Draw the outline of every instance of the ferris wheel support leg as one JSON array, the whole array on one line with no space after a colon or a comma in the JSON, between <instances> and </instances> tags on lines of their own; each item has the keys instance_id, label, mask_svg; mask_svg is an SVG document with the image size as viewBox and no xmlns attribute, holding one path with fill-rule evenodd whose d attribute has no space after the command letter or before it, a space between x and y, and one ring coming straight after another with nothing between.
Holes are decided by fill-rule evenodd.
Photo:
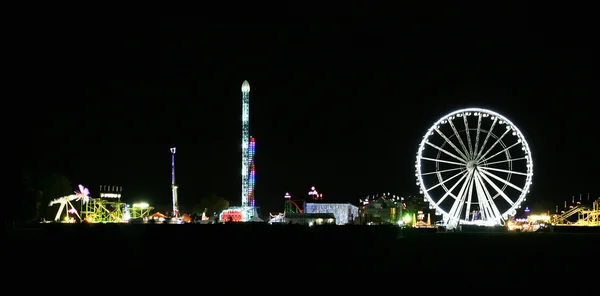
<instances>
[{"instance_id":1,"label":"ferris wheel support leg","mask_svg":"<svg viewBox=\"0 0 600 296\"><path fill-rule=\"evenodd\" d=\"M467 190L472 182L470 177L474 173L470 172L468 175L469 175L462 185L460 190L452 207L450 211L449 210L449 215L454 222L455 220L457 224L460 219L460 213L462 210L463 205L465 201Z\"/></svg>"},{"instance_id":2,"label":"ferris wheel support leg","mask_svg":"<svg viewBox=\"0 0 600 296\"><path fill-rule=\"evenodd\" d=\"M453 230L458 229L459 224L459 220L457 219L455 219L449 216L446 216L444 220L446 227L447 230Z\"/></svg>"},{"instance_id":3,"label":"ferris wheel support leg","mask_svg":"<svg viewBox=\"0 0 600 296\"><path fill-rule=\"evenodd\" d=\"M478 172L476 172L476 176L480 183L487 199L488 205L492 214L493 220L492 220L495 225L503 225L503 221L502 214L498 208L496 204L492 199L492 196L485 184L486 179L494 189L502 195L502 190L495 186L491 180L485 178L485 176Z\"/></svg>"}]
</instances>

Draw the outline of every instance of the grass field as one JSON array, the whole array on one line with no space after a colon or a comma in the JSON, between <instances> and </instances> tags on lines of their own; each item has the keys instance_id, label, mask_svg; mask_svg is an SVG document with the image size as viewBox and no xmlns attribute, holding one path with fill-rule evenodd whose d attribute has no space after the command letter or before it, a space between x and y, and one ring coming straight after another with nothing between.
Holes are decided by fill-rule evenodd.
<instances>
[{"instance_id":1,"label":"grass field","mask_svg":"<svg viewBox=\"0 0 600 296\"><path fill-rule=\"evenodd\" d=\"M172 262L185 266L209 265L216 270L238 266L244 256L252 258L256 267L268 270L270 266L279 264L345 270L360 269L388 272L441 273L490 271L495 272L509 272L522 269L537 273L546 273L557 269L566 272L587 261L597 273L600 260L600 233L413 233L406 235L397 227L371 226L347 226L309 227L289 225L274 226L261 224L203 225L89 225L43 224L24 227L5 226L7 241L4 260L10 268L21 269L30 265L51 266L61 260L58 254L68 257L93 259L98 269L108 268L117 261L124 270L143 270L157 264ZM19 261L10 259L18 255Z\"/></svg>"}]
</instances>

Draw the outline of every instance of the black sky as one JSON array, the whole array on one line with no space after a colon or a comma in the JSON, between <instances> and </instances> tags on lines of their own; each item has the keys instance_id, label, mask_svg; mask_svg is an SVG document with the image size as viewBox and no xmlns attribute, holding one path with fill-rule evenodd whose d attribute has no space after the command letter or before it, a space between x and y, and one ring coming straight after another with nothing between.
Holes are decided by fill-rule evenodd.
<instances>
[{"instance_id":1,"label":"black sky","mask_svg":"<svg viewBox=\"0 0 600 296\"><path fill-rule=\"evenodd\" d=\"M463 107L484 107L497 111L512 120L524 133L532 149L536 171L529 201L562 200L581 193L600 196L595 122L597 87L592 75L593 34L586 7L545 7L520 4L500 7L445 4L437 7L349 8L324 12L322 16L307 15L303 9L288 7L277 23L255 20L245 23L208 20L204 17L180 16L141 19L64 17L26 28L29 37L20 37L14 51L27 56L15 72L20 88L18 105L28 116L21 135L24 154L20 172L61 172L77 184L82 183L95 192L100 184L123 185L128 201L147 200L156 205L170 204L170 147L177 146L176 158L180 200L185 207L211 191L235 202L240 203L241 83L247 79L251 86L251 134L256 138L257 204L266 212L282 210L284 192L303 197L314 184L327 200L355 202L367 194L384 191L404 195L417 193L414 178L414 158L419 141L431 124L444 114Z\"/></svg>"}]
</instances>

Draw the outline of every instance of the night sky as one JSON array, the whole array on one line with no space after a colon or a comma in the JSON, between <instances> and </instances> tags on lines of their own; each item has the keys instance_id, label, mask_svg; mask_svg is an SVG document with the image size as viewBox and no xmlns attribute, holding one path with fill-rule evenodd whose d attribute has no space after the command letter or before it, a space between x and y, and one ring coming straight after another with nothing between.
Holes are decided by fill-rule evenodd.
<instances>
[{"instance_id":1,"label":"night sky","mask_svg":"<svg viewBox=\"0 0 600 296\"><path fill-rule=\"evenodd\" d=\"M582 193L600 197L595 117L598 94L592 75L593 32L585 8L528 6L522 3L516 6L491 7L444 4L435 8L401 7L387 9L351 7L340 10L324 9L322 17L306 17L302 8L289 8L274 25L265 20L228 22L198 17L168 17L127 20L120 18L59 18L25 28L30 33L15 43L15 52L28 55L15 74L23 83L17 104L30 118L16 128L23 150L18 172L61 173L97 194L99 184L122 185L126 201L147 201L157 206L170 204L170 147L177 146L176 173L183 212L208 193L216 193L236 204L240 204L241 134L241 83L247 79L250 84L250 131L256 139L256 202L263 214L283 210L283 194L305 198L311 185L316 186L326 201L358 203L358 199L378 191L404 195L419 193L414 178L415 152L424 133L440 116L463 107L491 108L513 121L524 134L532 150L536 172L528 201L552 205Z\"/></svg>"}]
</instances>

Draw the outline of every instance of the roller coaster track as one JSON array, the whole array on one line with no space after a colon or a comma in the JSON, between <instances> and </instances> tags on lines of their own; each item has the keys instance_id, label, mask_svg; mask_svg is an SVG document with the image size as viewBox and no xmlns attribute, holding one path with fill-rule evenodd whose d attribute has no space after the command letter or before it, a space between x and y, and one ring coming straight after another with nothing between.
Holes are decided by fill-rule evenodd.
<instances>
[{"instance_id":1,"label":"roller coaster track","mask_svg":"<svg viewBox=\"0 0 600 296\"><path fill-rule=\"evenodd\" d=\"M569 221L566 219L576 214L589 209L587 206L576 206L571 209L563 214L557 217L556 222L554 222L558 225L569 225L573 223Z\"/></svg>"},{"instance_id":2,"label":"roller coaster track","mask_svg":"<svg viewBox=\"0 0 600 296\"><path fill-rule=\"evenodd\" d=\"M293 200L289 200L289 202L291 202L297 209L299 213L303 213L303 211Z\"/></svg>"}]
</instances>

